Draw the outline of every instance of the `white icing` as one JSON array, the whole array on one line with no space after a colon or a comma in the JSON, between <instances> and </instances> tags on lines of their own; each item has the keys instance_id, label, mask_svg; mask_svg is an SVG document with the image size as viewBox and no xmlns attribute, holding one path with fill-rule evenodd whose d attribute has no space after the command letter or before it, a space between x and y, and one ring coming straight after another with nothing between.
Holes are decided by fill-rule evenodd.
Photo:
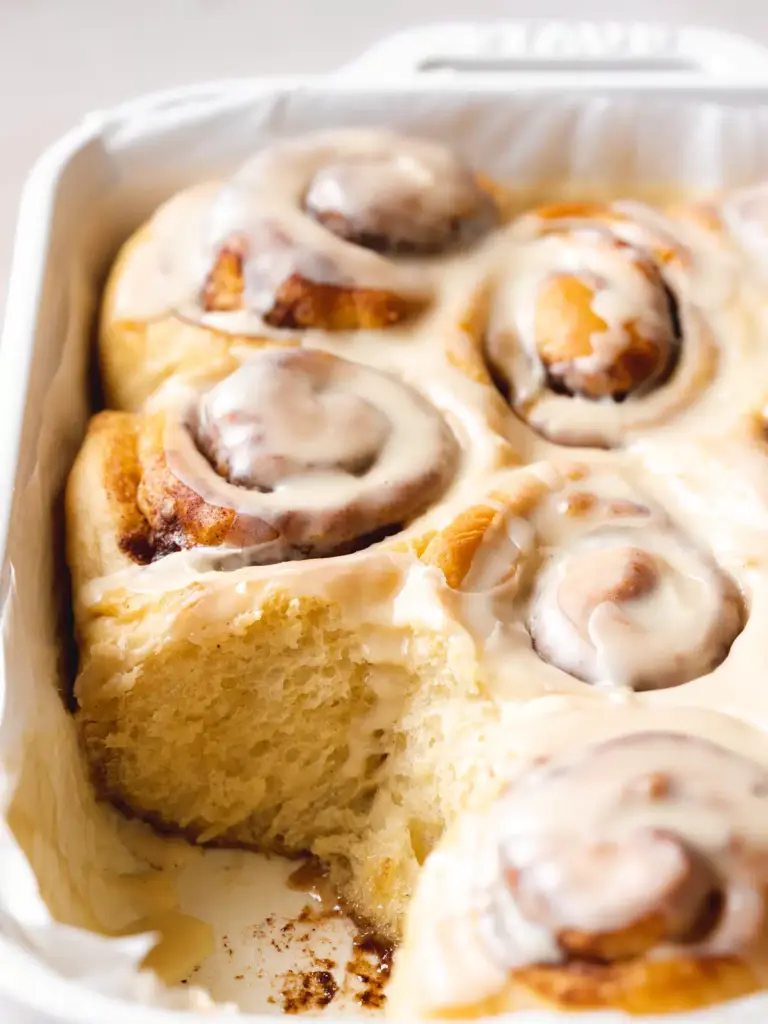
<instances>
[{"instance_id":1,"label":"white icing","mask_svg":"<svg viewBox=\"0 0 768 1024\"><path fill-rule=\"evenodd\" d=\"M422 1005L440 1010L479 1001L503 991L511 971L530 965L564 961L568 930L594 937L628 928L655 913L663 916L667 934L647 951L648 957L737 955L758 956L763 917L763 892L768 881L768 748L762 736L721 715L680 711L674 720L638 709L615 712L570 704L527 720L530 751L551 753L558 734L560 755L542 767L529 760L517 764L510 786L485 810L466 814L428 861L419 880L409 925L410 969L419 980ZM713 889L723 895L723 912L704 934L695 936L695 922Z\"/></svg>"},{"instance_id":2,"label":"white icing","mask_svg":"<svg viewBox=\"0 0 768 1024\"><path fill-rule=\"evenodd\" d=\"M719 369L721 353L732 342L716 329L737 281L738 261L723 245L718 251L713 241L639 203L623 202L603 208L608 212L592 220L570 217L545 219L531 213L512 226L508 261L498 285L488 343L489 353L500 374L512 384L514 409L538 431L561 444L625 445L637 431L661 428L697 402ZM550 371L573 393L560 395L550 390L538 348L537 317L541 315L542 290L560 274L574 278L594 291L590 310L605 321L606 329L591 336L592 354L575 357L570 364L553 366ZM655 369L619 402L582 393L584 378L608 371L629 346L634 334L659 351ZM681 338L675 338L665 284L676 299Z\"/></svg>"},{"instance_id":3,"label":"white icing","mask_svg":"<svg viewBox=\"0 0 768 1024\"><path fill-rule=\"evenodd\" d=\"M319 351L263 350L207 393L167 415L164 442L166 462L171 472L209 504L233 509L237 514L226 543L245 548L263 535L265 524L278 532L278 555L281 545L331 548L388 525L412 518L443 491L453 475L458 453L456 442L438 413L417 393L388 375ZM218 474L196 443L195 434L222 459L227 477ZM281 561L269 550L259 560Z\"/></svg>"},{"instance_id":4,"label":"white icing","mask_svg":"<svg viewBox=\"0 0 768 1024\"><path fill-rule=\"evenodd\" d=\"M136 248L124 264L113 304L116 319L143 320L175 312L187 319L239 334L259 335L269 331L263 319L273 305L278 289L294 274L315 283L379 289L405 296L423 296L431 291L430 271L424 261L394 260L339 237L304 211L305 201L315 214L338 212L363 233L384 234L396 243L420 243L438 251L462 236L462 223L479 233L494 222L492 204L451 150L437 143L377 130L349 130L316 134L273 144L239 169L228 181L183 192L159 210L151 221L145 243ZM207 312L201 303L201 293L222 248L234 240L243 251L244 309L230 312Z\"/></svg>"}]
</instances>

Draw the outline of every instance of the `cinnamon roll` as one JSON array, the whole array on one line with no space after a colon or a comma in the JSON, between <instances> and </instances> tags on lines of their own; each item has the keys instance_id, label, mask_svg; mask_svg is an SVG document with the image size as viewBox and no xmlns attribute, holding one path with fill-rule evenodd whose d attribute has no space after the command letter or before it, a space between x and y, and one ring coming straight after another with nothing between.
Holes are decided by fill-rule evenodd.
<instances>
[{"instance_id":1,"label":"cinnamon roll","mask_svg":"<svg viewBox=\"0 0 768 1024\"><path fill-rule=\"evenodd\" d=\"M522 216L510 229L511 248L504 249L507 265L499 280L486 339L487 356L498 381L518 416L543 437L561 444L616 447L653 428L667 425L699 399L708 386L731 366L727 354L723 364L719 315L733 293L735 265L724 241L683 216L673 219L638 202L617 202L609 205L569 204L541 208Z\"/></svg>"},{"instance_id":2,"label":"cinnamon roll","mask_svg":"<svg viewBox=\"0 0 768 1024\"><path fill-rule=\"evenodd\" d=\"M450 590L445 599L458 619L467 625L493 674L501 680L527 677L532 687L573 690L575 679L594 686L650 690L676 686L702 676L720 664L744 624L739 589L708 552L677 526L659 503L643 490L640 468L608 459L591 464L542 464L517 473L485 501L466 510L428 543L422 561L440 570Z\"/></svg>"},{"instance_id":3,"label":"cinnamon roll","mask_svg":"<svg viewBox=\"0 0 768 1024\"><path fill-rule=\"evenodd\" d=\"M70 478L67 495L68 547L82 660L75 690L83 742L100 791L127 809L164 828L180 829L193 838L301 851L361 811L385 756L394 720L420 679L407 650L410 625L387 623L388 613L416 556L400 539L379 543L426 511L451 482L458 465L458 445L440 415L419 393L393 377L317 350L269 350L257 353L234 373L204 386L176 386L141 414L105 412L95 416Z\"/></svg>"},{"instance_id":4,"label":"cinnamon roll","mask_svg":"<svg viewBox=\"0 0 768 1024\"><path fill-rule=\"evenodd\" d=\"M199 366L225 372L231 348L298 343L302 329L337 332L387 328L412 316L428 304L433 289L430 266L434 256L464 250L495 226L500 216L500 191L466 167L450 149L436 142L377 130L322 132L272 144L222 184L196 187L171 199L123 248L108 283L101 323L101 362L109 405L134 410L169 375Z\"/></svg>"},{"instance_id":5,"label":"cinnamon roll","mask_svg":"<svg viewBox=\"0 0 768 1024\"><path fill-rule=\"evenodd\" d=\"M427 861L410 911L405 942L398 953L388 1006L394 1019L472 1019L534 1007L562 1010L619 1009L633 1013L656 1013L692 1009L750 993L765 985L768 862L768 770L764 764L706 738L667 731L639 731L521 767L500 794L485 807L461 818Z\"/></svg>"},{"instance_id":6,"label":"cinnamon roll","mask_svg":"<svg viewBox=\"0 0 768 1024\"><path fill-rule=\"evenodd\" d=\"M130 522L130 528L118 532L117 547L137 563L149 563L172 552L193 548L215 548L219 559L235 553L236 561L256 565L340 554L379 539L421 514L444 491L456 467L459 448L444 421L418 393L389 376L317 350L264 350L208 389L180 389L170 405L139 415L104 412L95 418L81 458L99 460L102 486L122 510L116 520ZM125 458L110 464L114 451L125 451Z\"/></svg>"}]
</instances>

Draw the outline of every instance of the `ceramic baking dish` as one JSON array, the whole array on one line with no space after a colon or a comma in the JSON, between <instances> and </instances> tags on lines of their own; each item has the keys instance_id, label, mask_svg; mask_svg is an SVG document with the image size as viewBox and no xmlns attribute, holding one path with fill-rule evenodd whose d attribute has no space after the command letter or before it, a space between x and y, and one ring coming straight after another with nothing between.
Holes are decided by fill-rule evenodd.
<instances>
[{"instance_id":1,"label":"ceramic baking dish","mask_svg":"<svg viewBox=\"0 0 768 1024\"><path fill-rule=\"evenodd\" d=\"M681 184L741 183L768 172L768 53L744 39L707 30L549 22L532 26L514 23L427 26L388 38L335 75L220 82L148 96L107 111L96 112L44 154L30 175L22 200L0 361L0 527L2 635L0 670L0 803L9 813L0 826L0 1021L167 1024L180 1019L199 1020L185 991L166 997L146 974L138 981L133 967L148 944L143 940L99 940L53 921L47 908L70 925L80 919L66 908L104 888L99 860L115 854L96 841L75 764L73 729L58 693L72 679L59 511L62 487L96 394L90 368L93 315L106 268L120 241L166 196L188 183L216 174L244 159L263 139L319 127L379 123L460 140L480 164L497 152L505 133L517 140L513 159L490 168L495 173L535 178L544 164L553 176L593 173L588 158L611 135L617 158L607 172L615 179L626 172L621 146L635 153L634 173L686 179ZM268 914L285 898L282 867L250 857L252 866L224 901L208 874L193 867L184 879L190 911L209 922L217 937L244 923L242 900L259 901ZM255 957L254 945L232 951L226 941L195 979L226 1001L239 995L228 959ZM760 999L674 1020L763 1021L767 1003ZM659 143L692 128L701 135L686 164ZM240 1001L245 1010L274 1010L254 982L254 995ZM547 140L569 132L569 159L560 159ZM324 1015L334 1017L345 1008L332 1004ZM266 975L276 967L264 958Z\"/></svg>"}]
</instances>

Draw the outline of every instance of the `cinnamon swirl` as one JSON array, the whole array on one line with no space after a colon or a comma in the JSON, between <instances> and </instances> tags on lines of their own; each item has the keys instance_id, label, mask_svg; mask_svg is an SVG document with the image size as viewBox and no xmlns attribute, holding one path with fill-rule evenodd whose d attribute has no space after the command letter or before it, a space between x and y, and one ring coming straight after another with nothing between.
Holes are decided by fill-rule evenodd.
<instances>
[{"instance_id":1,"label":"cinnamon swirl","mask_svg":"<svg viewBox=\"0 0 768 1024\"><path fill-rule=\"evenodd\" d=\"M133 410L169 375L199 366L226 371L231 349L277 343L298 344L297 331L308 329L336 332L386 328L410 317L428 304L432 290L430 259L465 249L495 226L500 216L499 191L468 169L450 149L436 142L376 130L323 132L273 144L221 184L196 187L171 199L124 247L108 282L101 323L101 362L109 404Z\"/></svg>"},{"instance_id":2,"label":"cinnamon swirl","mask_svg":"<svg viewBox=\"0 0 768 1024\"><path fill-rule=\"evenodd\" d=\"M711 556L674 523L660 504L643 492L641 469L606 458L593 464L543 464L513 475L506 486L492 493L489 500L464 511L428 544L422 560L442 571L451 594L446 597L457 619L465 623L501 680L508 677L507 665L513 660L519 672L546 689L574 689L574 679L604 688L665 689L707 674L722 661L743 624L742 603L736 585Z\"/></svg>"},{"instance_id":3,"label":"cinnamon swirl","mask_svg":"<svg viewBox=\"0 0 768 1024\"><path fill-rule=\"evenodd\" d=\"M486 340L488 359L515 412L539 434L560 444L611 447L623 445L642 432L667 426L698 401L709 386L732 368L728 328L734 321L725 316L734 288L735 260L724 239L684 215L674 219L637 202L616 202L610 205L572 204L545 207L522 216L511 228L507 271L500 276Z\"/></svg>"},{"instance_id":4,"label":"cinnamon swirl","mask_svg":"<svg viewBox=\"0 0 768 1024\"><path fill-rule=\"evenodd\" d=\"M410 913L406 939L398 957L389 1003L393 1019L477 1018L533 1007L567 1010L614 1008L636 1013L655 1013L696 1008L752 992L764 984L768 874L768 771L765 764L719 744L684 732L642 731L610 739L518 769L509 785L485 808L462 818L426 863ZM714 723L718 732L729 737L728 722Z\"/></svg>"},{"instance_id":5,"label":"cinnamon swirl","mask_svg":"<svg viewBox=\"0 0 768 1024\"><path fill-rule=\"evenodd\" d=\"M81 459L98 460L103 488L115 503L114 522L131 522L130 528L116 534L116 547L138 563L150 562L177 550L214 547L221 558L233 552L243 564L265 564L344 553L392 532L424 511L445 489L457 465L458 447L447 425L422 397L393 378L320 351L265 350L208 389L180 389L171 405L137 416L125 413L103 413L95 418ZM109 459L116 450L126 453L113 467Z\"/></svg>"}]
</instances>

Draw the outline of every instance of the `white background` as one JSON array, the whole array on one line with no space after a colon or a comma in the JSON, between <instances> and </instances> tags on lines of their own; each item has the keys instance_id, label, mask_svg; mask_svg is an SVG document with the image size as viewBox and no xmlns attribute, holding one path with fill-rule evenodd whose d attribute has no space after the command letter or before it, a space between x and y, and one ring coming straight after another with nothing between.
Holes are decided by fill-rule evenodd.
<instances>
[{"instance_id":1,"label":"white background","mask_svg":"<svg viewBox=\"0 0 768 1024\"><path fill-rule=\"evenodd\" d=\"M476 0L0 0L0 308L2 304L19 192L28 169L38 153L88 111L148 90L213 78L284 72L322 72L338 67L384 35L406 26L435 20L566 17L699 23L729 29L768 43L768 0Z\"/></svg>"}]
</instances>

